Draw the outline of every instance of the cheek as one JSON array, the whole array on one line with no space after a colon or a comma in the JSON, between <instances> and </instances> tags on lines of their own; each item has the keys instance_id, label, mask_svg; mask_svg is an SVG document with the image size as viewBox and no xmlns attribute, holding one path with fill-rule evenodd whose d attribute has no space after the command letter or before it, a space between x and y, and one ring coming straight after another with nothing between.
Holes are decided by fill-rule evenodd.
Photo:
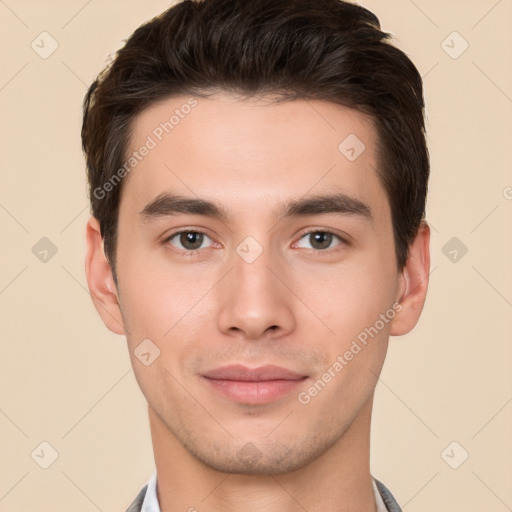
<instances>
[{"instance_id":1,"label":"cheek","mask_svg":"<svg viewBox=\"0 0 512 512\"><path fill-rule=\"evenodd\" d=\"M186 265L171 265L165 258L153 256L148 253L138 255L135 251L118 266L119 283L123 316L128 323L129 333L128 337L133 345L144 338L154 339L159 346L164 346L186 327L187 331L198 325L199 319L208 306L208 291L215 285L215 276L205 268L188 271Z\"/></svg>"},{"instance_id":2,"label":"cheek","mask_svg":"<svg viewBox=\"0 0 512 512\"><path fill-rule=\"evenodd\" d=\"M395 314L393 306L393 272L386 273L382 267L369 265L361 267L341 270L338 275L332 275L325 288L325 293L316 295L316 306L322 313L322 318L333 332L322 338L321 349L324 353L325 368L316 378L311 389L306 391L305 400L311 399L320 412L326 406L332 407L332 415L344 414L348 410L356 410L368 399L374 388L384 362L388 343L390 323Z\"/></svg>"},{"instance_id":3,"label":"cheek","mask_svg":"<svg viewBox=\"0 0 512 512\"><path fill-rule=\"evenodd\" d=\"M397 273L393 273L393 265L389 263L387 258L380 261L371 255L364 258L355 258L344 265L328 267L308 273L302 271L297 281L300 285L301 292L300 296L311 311L315 313L329 328L331 332L341 343L356 335L364 328L374 324L381 313L385 313L393 304Z\"/></svg>"}]
</instances>

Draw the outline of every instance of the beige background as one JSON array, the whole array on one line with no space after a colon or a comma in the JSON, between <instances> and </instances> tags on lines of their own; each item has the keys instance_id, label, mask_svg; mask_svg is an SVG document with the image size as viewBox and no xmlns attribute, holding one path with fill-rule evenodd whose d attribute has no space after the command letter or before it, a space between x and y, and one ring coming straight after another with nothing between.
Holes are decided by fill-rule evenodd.
<instances>
[{"instance_id":1,"label":"beige background","mask_svg":"<svg viewBox=\"0 0 512 512\"><path fill-rule=\"evenodd\" d=\"M124 511L154 469L145 401L133 376L124 338L106 331L88 296L84 271L84 230L88 215L84 167L79 138L82 99L88 85L106 61L139 24L167 8L169 2L161 0L141 1L85 0L52 1L0 0L2 64L0 71L1 134L0 169L0 218L1 228L0 303L2 356L0 360L0 511L35 512L65 512ZM432 227L432 272L428 298L419 324L410 335L391 339L389 354L377 389L372 438L372 473L390 487L406 512L500 512L512 509L512 264L512 163L512 0L489 1L363 0L380 17L383 28L397 35L398 45L410 55L425 78L432 170L427 215ZM58 252L44 262L31 251L43 236L51 240ZM45 470L39 464L50 461L50 449L40 443L47 442L59 453L55 462ZM31 46L32 41L39 53L52 49L52 37L59 47L44 60ZM456 469L448 466L460 464L466 451L470 457ZM470 47L456 59L465 41Z\"/></svg>"}]
</instances>

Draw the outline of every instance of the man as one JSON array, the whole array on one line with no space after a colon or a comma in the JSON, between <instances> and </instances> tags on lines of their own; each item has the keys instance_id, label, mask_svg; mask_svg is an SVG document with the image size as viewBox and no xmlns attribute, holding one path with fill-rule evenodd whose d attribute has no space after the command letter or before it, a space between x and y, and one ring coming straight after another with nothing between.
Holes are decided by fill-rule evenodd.
<instances>
[{"instance_id":1,"label":"man","mask_svg":"<svg viewBox=\"0 0 512 512\"><path fill-rule=\"evenodd\" d=\"M428 288L430 230L424 218L429 166L424 129L424 107L421 77L406 55L392 45L373 14L359 6L337 0L208 0L181 2L135 31L110 65L92 85L85 99L82 137L87 163L92 212L87 228L86 272L92 300L108 329L126 336L135 376L147 400L156 471L128 511L315 511L362 512L401 511L387 487L369 473L369 439L374 390L385 359L389 337L406 334L417 324Z\"/></svg>"}]
</instances>

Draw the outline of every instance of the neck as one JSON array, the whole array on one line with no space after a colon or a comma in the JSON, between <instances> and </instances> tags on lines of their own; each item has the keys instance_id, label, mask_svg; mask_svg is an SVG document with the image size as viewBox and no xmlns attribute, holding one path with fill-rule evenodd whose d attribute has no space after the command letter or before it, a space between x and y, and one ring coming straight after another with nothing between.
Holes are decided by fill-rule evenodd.
<instances>
[{"instance_id":1,"label":"neck","mask_svg":"<svg viewBox=\"0 0 512 512\"><path fill-rule=\"evenodd\" d=\"M158 478L157 491L161 512L236 512L242 510L246 512L294 512L301 509L310 512L327 510L341 512L375 512L376 506L369 467L370 424L373 396L363 407L349 427L332 447L327 447L323 454L298 470L282 474L270 475L255 475L222 473L205 465L185 449L149 405L148 409L155 461Z\"/></svg>"}]
</instances>

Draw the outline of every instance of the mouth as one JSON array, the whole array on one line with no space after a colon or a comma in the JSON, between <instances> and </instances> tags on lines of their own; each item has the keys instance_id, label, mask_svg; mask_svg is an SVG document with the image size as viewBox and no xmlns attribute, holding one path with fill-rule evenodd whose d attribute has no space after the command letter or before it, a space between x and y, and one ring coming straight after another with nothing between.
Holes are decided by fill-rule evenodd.
<instances>
[{"instance_id":1,"label":"mouth","mask_svg":"<svg viewBox=\"0 0 512 512\"><path fill-rule=\"evenodd\" d=\"M206 372L202 376L211 389L236 402L255 405L270 403L286 396L304 382L309 377L284 368L272 365L267 365L252 369L241 365L230 365Z\"/></svg>"}]
</instances>

